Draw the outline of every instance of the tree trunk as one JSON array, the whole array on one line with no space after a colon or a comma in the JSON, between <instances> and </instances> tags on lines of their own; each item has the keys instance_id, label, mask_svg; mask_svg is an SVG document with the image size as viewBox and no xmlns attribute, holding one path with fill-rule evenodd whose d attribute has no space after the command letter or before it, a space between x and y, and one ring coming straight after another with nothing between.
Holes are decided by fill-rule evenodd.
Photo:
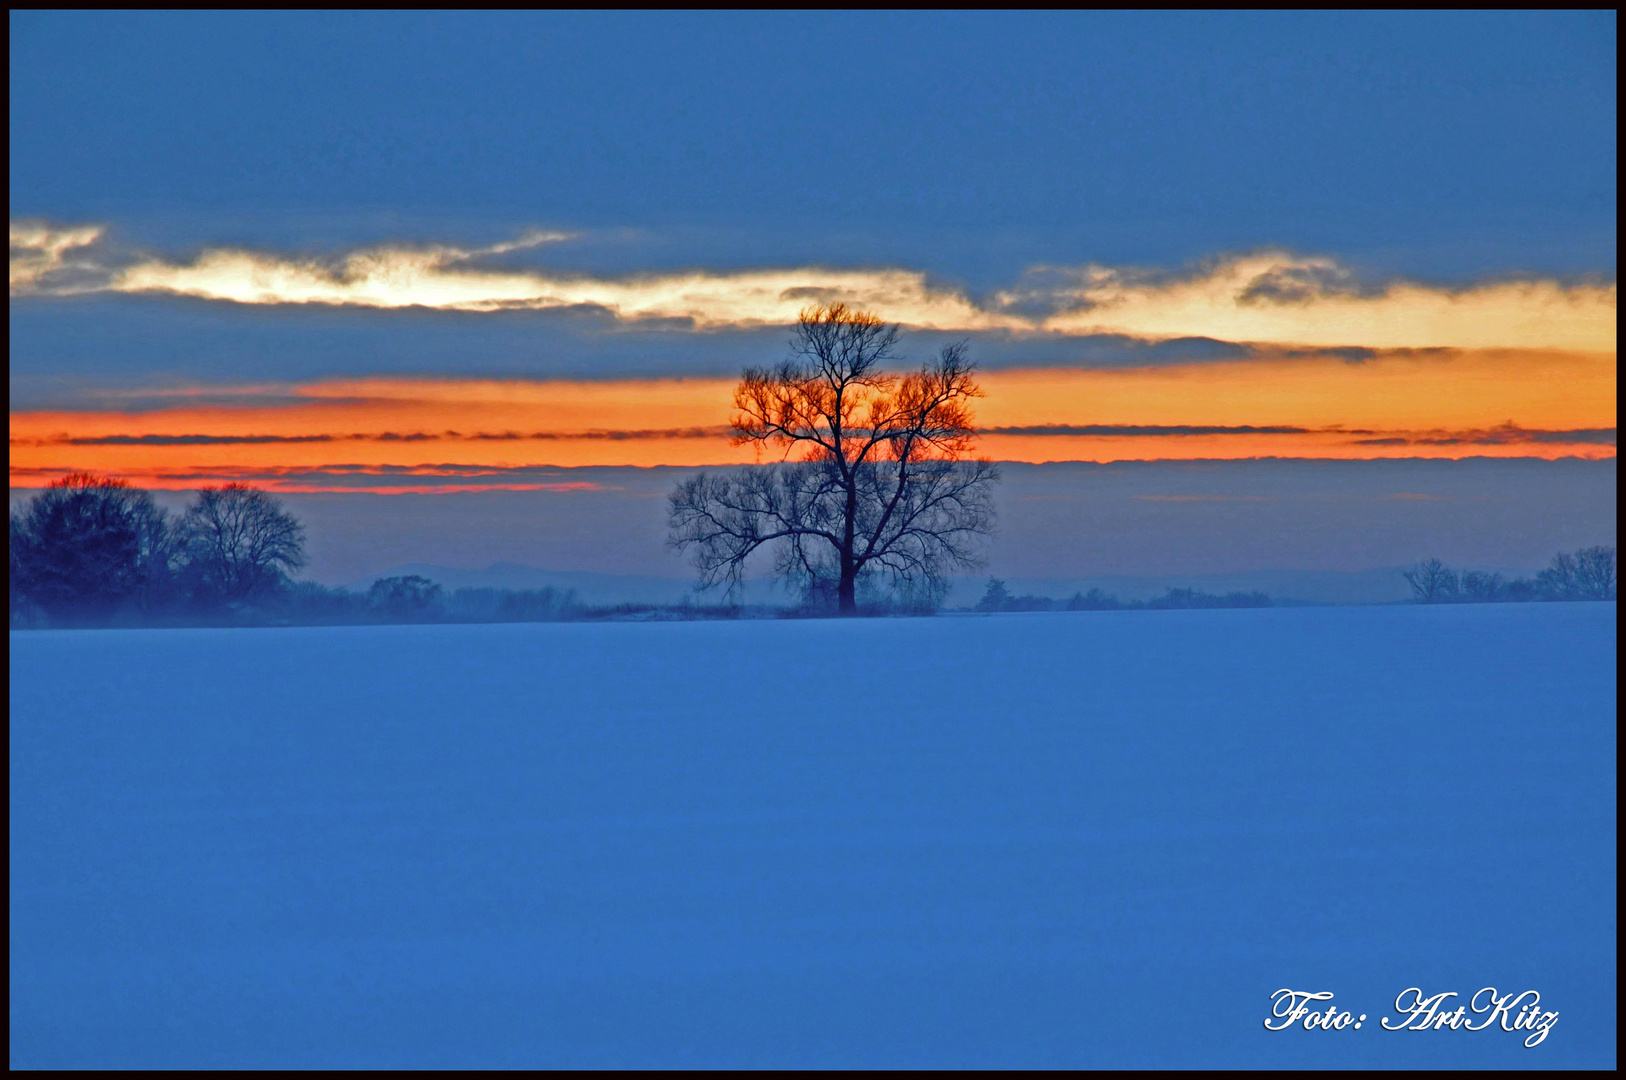
<instances>
[{"instance_id":1,"label":"tree trunk","mask_svg":"<svg viewBox=\"0 0 1626 1080\"><path fill-rule=\"evenodd\" d=\"M856 574L852 558L844 556L841 563L840 577L838 585L838 614L844 616L856 615Z\"/></svg>"},{"instance_id":2,"label":"tree trunk","mask_svg":"<svg viewBox=\"0 0 1626 1080\"><path fill-rule=\"evenodd\" d=\"M840 575L838 585L838 616L856 615L856 562L854 558L855 536L855 523L857 506L856 491L856 480L848 475L846 486L845 512L843 526L843 543L840 550Z\"/></svg>"}]
</instances>

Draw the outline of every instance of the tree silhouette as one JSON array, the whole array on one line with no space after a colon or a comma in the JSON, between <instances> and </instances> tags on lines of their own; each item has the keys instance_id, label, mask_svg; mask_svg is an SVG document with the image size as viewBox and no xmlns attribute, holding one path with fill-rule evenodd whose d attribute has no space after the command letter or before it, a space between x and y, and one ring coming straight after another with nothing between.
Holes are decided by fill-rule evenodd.
<instances>
[{"instance_id":1,"label":"tree silhouette","mask_svg":"<svg viewBox=\"0 0 1626 1080\"><path fill-rule=\"evenodd\" d=\"M1617 578L1616 549L1612 546L1595 546L1575 552L1575 581L1578 593L1589 599L1600 600L1615 600L1617 593Z\"/></svg>"},{"instance_id":2,"label":"tree silhouette","mask_svg":"<svg viewBox=\"0 0 1626 1080\"><path fill-rule=\"evenodd\" d=\"M303 528L271 495L245 484L235 483L219 487L202 488L180 523L181 544L193 588L201 597L229 601L242 601L269 593L286 583L288 574L305 564Z\"/></svg>"},{"instance_id":3,"label":"tree silhouette","mask_svg":"<svg viewBox=\"0 0 1626 1080\"><path fill-rule=\"evenodd\" d=\"M839 613L854 614L859 580L882 574L900 594L940 597L949 570L977 565L980 542L993 528L991 489L999 474L991 462L970 459L975 437L970 401L980 395L964 343L949 345L933 360L906 374L888 374L884 365L896 359L897 328L870 314L835 304L807 309L800 315L788 358L775 368L747 368L734 392L733 443L781 453L778 463L721 474L702 473L681 484L670 498L670 543L689 554L705 586L740 583L748 558L768 544L776 550L775 572L801 584L811 597L833 588Z\"/></svg>"},{"instance_id":4,"label":"tree silhouette","mask_svg":"<svg viewBox=\"0 0 1626 1080\"><path fill-rule=\"evenodd\" d=\"M1472 602L1491 602L1505 598L1506 587L1500 574L1490 572L1468 571L1460 575L1459 588L1462 599Z\"/></svg>"},{"instance_id":5,"label":"tree silhouette","mask_svg":"<svg viewBox=\"0 0 1626 1080\"><path fill-rule=\"evenodd\" d=\"M167 583L173 548L166 514L155 505L150 495L118 479L76 472L54 482L10 518L10 559L13 608L24 598L55 619L103 618L132 602L148 599Z\"/></svg>"},{"instance_id":6,"label":"tree silhouette","mask_svg":"<svg viewBox=\"0 0 1626 1080\"><path fill-rule=\"evenodd\" d=\"M1423 603L1435 603L1450 602L1458 599L1459 587L1459 577L1437 558L1429 558L1401 572L1413 591L1414 600Z\"/></svg>"},{"instance_id":7,"label":"tree silhouette","mask_svg":"<svg viewBox=\"0 0 1626 1080\"><path fill-rule=\"evenodd\" d=\"M368 591L368 602L378 614L385 618L402 621L427 617L441 604L442 590L440 585L418 574L377 579Z\"/></svg>"},{"instance_id":8,"label":"tree silhouette","mask_svg":"<svg viewBox=\"0 0 1626 1080\"><path fill-rule=\"evenodd\" d=\"M1537 585L1548 598L1560 600L1603 600L1616 598L1616 563L1615 548L1608 546L1596 546L1573 553L1560 553L1554 556L1548 567L1537 575Z\"/></svg>"},{"instance_id":9,"label":"tree silhouette","mask_svg":"<svg viewBox=\"0 0 1626 1080\"><path fill-rule=\"evenodd\" d=\"M990 578L984 594L974 609L980 612L997 612L1006 610L1012 598L1003 580Z\"/></svg>"}]
</instances>

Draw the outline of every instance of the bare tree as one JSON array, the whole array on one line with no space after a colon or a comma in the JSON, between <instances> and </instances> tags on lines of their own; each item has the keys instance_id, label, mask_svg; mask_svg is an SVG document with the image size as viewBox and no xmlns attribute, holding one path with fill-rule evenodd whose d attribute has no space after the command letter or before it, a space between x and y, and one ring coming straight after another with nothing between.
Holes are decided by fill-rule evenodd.
<instances>
[{"instance_id":1,"label":"bare tree","mask_svg":"<svg viewBox=\"0 0 1626 1080\"><path fill-rule=\"evenodd\" d=\"M1457 600L1459 592L1459 581L1457 575L1436 558L1431 558L1401 572L1412 589L1415 601L1423 603L1441 603Z\"/></svg>"},{"instance_id":2,"label":"bare tree","mask_svg":"<svg viewBox=\"0 0 1626 1080\"><path fill-rule=\"evenodd\" d=\"M380 578L374 581L367 595L368 603L381 618L396 621L409 621L426 618L442 607L443 591L439 584L419 575Z\"/></svg>"},{"instance_id":3,"label":"bare tree","mask_svg":"<svg viewBox=\"0 0 1626 1080\"><path fill-rule=\"evenodd\" d=\"M1588 599L1601 600L1614 600L1617 594L1617 576L1616 551L1613 546L1595 546L1575 552L1574 579L1577 592Z\"/></svg>"},{"instance_id":4,"label":"bare tree","mask_svg":"<svg viewBox=\"0 0 1626 1080\"><path fill-rule=\"evenodd\" d=\"M681 484L670 498L670 541L690 555L704 585L738 586L749 558L766 545L774 546L776 573L802 584L810 596L833 590L840 614L856 612L858 582L874 575L884 576L902 594L940 599L950 569L977 566L981 541L993 530L992 486L999 474L990 461L970 459L975 437L970 400L981 396L963 342L945 347L935 359L904 375L886 373L884 365L896 360L897 327L835 303L802 311L792 340L790 357L773 369L747 368L734 393L733 442L782 454L780 462L725 474L701 473Z\"/></svg>"},{"instance_id":5,"label":"bare tree","mask_svg":"<svg viewBox=\"0 0 1626 1080\"><path fill-rule=\"evenodd\" d=\"M1536 581L1543 598L1550 600L1569 600L1581 598L1581 589L1578 579L1578 566L1575 556L1562 552L1555 555L1548 566L1537 574Z\"/></svg>"},{"instance_id":6,"label":"bare tree","mask_svg":"<svg viewBox=\"0 0 1626 1080\"><path fill-rule=\"evenodd\" d=\"M245 484L237 483L201 490L180 523L184 556L195 587L202 593L226 600L243 600L269 591L285 583L288 574L305 564L303 528L271 495Z\"/></svg>"},{"instance_id":7,"label":"bare tree","mask_svg":"<svg viewBox=\"0 0 1626 1080\"><path fill-rule=\"evenodd\" d=\"M1459 586L1462 599L1474 602L1492 602L1502 599L1505 591L1505 585L1500 574L1492 572L1467 571L1461 575Z\"/></svg>"}]
</instances>

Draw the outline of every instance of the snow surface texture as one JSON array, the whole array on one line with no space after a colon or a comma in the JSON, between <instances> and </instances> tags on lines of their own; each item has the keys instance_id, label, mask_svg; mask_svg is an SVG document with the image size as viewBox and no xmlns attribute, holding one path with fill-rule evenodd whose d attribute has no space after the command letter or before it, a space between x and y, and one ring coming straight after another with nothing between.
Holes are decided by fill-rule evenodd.
<instances>
[{"instance_id":1,"label":"snow surface texture","mask_svg":"<svg viewBox=\"0 0 1626 1080\"><path fill-rule=\"evenodd\" d=\"M1051 614L846 621L12 633L11 640L11 1065L32 1066L1063 1065L1613 1067L1616 1057L1614 603ZM1502 1031L1385 1032L1377 1023L1407 986L1469 995L1482 986L1537 991L1560 1019L1538 1048ZM1336 1004L1370 1017L1361 1030L1265 1032L1271 992L1334 990Z\"/></svg>"}]
</instances>

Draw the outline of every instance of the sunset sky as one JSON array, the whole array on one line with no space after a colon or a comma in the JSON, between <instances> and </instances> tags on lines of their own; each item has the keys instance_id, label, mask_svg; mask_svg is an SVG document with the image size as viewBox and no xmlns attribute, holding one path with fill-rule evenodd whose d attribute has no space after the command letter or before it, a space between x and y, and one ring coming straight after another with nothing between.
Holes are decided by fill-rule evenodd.
<instances>
[{"instance_id":1,"label":"sunset sky","mask_svg":"<svg viewBox=\"0 0 1626 1080\"><path fill-rule=\"evenodd\" d=\"M731 385L742 366L777 361L800 308L838 299L899 323L910 363L962 337L982 369L981 454L1010 463L1615 457L1616 449L1615 14L793 14L11 14L11 487L26 490L82 468L173 491L238 478L288 493L580 492L600 483L572 468L696 466L755 460L727 442Z\"/></svg>"}]
</instances>

